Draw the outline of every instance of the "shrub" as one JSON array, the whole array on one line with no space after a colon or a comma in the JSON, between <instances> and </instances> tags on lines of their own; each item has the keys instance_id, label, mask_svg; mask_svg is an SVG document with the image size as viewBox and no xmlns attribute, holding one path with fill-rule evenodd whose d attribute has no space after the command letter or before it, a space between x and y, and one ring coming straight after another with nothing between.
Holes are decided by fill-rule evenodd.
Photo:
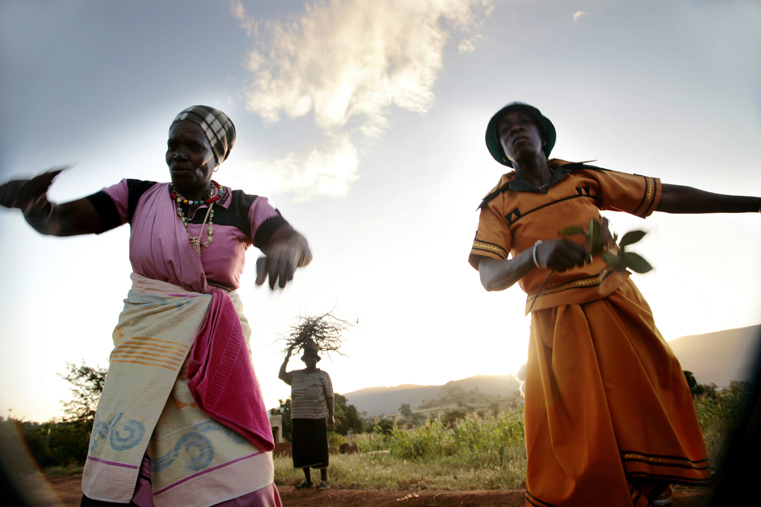
<instances>
[{"instance_id":1,"label":"shrub","mask_svg":"<svg viewBox=\"0 0 761 507\"><path fill-rule=\"evenodd\" d=\"M717 391L716 385L702 385L703 394L694 397L694 401L699 423L704 436L708 452L709 460L713 466L717 466L723 458L730 438L744 414L746 400L752 386L746 382L736 382L732 381L728 389Z\"/></svg>"}]
</instances>

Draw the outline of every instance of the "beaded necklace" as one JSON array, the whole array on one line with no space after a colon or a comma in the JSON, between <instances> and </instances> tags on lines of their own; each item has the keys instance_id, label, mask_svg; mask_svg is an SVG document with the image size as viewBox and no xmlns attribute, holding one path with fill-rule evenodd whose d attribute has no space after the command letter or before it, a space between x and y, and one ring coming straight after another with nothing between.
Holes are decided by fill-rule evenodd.
<instances>
[{"instance_id":1,"label":"beaded necklace","mask_svg":"<svg viewBox=\"0 0 761 507\"><path fill-rule=\"evenodd\" d=\"M206 200L188 200L181 196L177 190L175 185L171 183L169 185L169 191L170 197L178 203L187 204L191 206L199 206L206 203L208 205L219 200L223 197L225 192L224 188L212 179L212 185L210 189Z\"/></svg>"},{"instance_id":2,"label":"beaded necklace","mask_svg":"<svg viewBox=\"0 0 761 507\"><path fill-rule=\"evenodd\" d=\"M200 257L200 252L201 246L208 247L213 240L213 220L214 214L213 207L214 203L220 200L224 195L225 191L223 187L214 181L212 181L212 187L209 191L208 198L202 201L187 200L176 191L176 187L172 184L169 185L169 189L170 197L177 202L177 213L185 228L189 241ZM206 203L209 206L205 217L201 225L201 229L198 237L192 236L188 230L189 218L183 213L182 204L189 204L189 213L191 206L199 206ZM201 238L208 219L207 240L201 244Z\"/></svg>"}]
</instances>

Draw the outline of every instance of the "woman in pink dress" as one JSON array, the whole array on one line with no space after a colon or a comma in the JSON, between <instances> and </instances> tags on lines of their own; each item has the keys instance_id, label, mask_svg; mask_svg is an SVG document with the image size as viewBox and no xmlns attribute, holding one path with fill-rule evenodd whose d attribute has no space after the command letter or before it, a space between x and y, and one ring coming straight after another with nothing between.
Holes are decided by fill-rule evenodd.
<instances>
[{"instance_id":1,"label":"woman in pink dress","mask_svg":"<svg viewBox=\"0 0 761 507\"><path fill-rule=\"evenodd\" d=\"M127 179L84 198L61 204L49 202L46 193L60 169L49 171L29 180L14 180L0 186L0 206L21 209L27 222L41 234L61 236L99 234L129 222L131 229L129 248L133 283L113 335L113 345L105 388L96 413L84 475L82 505L177 505L202 507L210 505L281 506L274 480L272 433L248 349L249 328L237 292L248 246L254 245L265 254L256 261L256 283L283 288L291 280L297 267L306 266L312 258L308 243L264 197L233 190L211 179L234 145L236 134L232 121L222 111L206 106L191 106L180 113L170 125L166 156L172 182L164 183Z\"/></svg>"}]
</instances>

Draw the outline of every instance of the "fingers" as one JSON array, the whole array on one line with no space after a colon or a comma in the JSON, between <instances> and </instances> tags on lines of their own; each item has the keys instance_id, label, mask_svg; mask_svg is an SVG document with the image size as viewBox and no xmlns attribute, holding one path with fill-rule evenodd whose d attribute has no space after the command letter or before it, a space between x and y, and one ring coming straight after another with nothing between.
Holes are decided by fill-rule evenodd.
<instances>
[{"instance_id":1,"label":"fingers","mask_svg":"<svg viewBox=\"0 0 761 507\"><path fill-rule=\"evenodd\" d=\"M609 226L609 220L605 217L601 217L601 242L603 247L607 247L612 239L612 235Z\"/></svg>"},{"instance_id":2,"label":"fingers","mask_svg":"<svg viewBox=\"0 0 761 507\"><path fill-rule=\"evenodd\" d=\"M287 283L293 279L294 269L294 259L286 255L278 255L276 254L265 257L266 273L269 278L269 283L270 289L274 290L276 285L283 289Z\"/></svg>"},{"instance_id":3,"label":"fingers","mask_svg":"<svg viewBox=\"0 0 761 507\"><path fill-rule=\"evenodd\" d=\"M58 167L45 172L36 176L30 180L27 181L22 188L22 191L27 198L36 199L40 196L46 194L54 180L66 167Z\"/></svg>"},{"instance_id":4,"label":"fingers","mask_svg":"<svg viewBox=\"0 0 761 507\"><path fill-rule=\"evenodd\" d=\"M304 267L311 263L313 257L311 251L308 246L305 246L303 251L302 256L298 265L298 267ZM761 207L759 211L761 212Z\"/></svg>"},{"instance_id":5,"label":"fingers","mask_svg":"<svg viewBox=\"0 0 761 507\"><path fill-rule=\"evenodd\" d=\"M21 194L21 190L26 180L12 180L0 186L0 205L9 208L20 208L22 203L20 198Z\"/></svg>"},{"instance_id":6,"label":"fingers","mask_svg":"<svg viewBox=\"0 0 761 507\"><path fill-rule=\"evenodd\" d=\"M273 270L278 279L279 285L280 288L284 288L288 282L293 280L295 269L295 261L294 257L285 256L281 256L278 260L277 268ZM272 279L273 274L270 274L270 289L274 288L274 282Z\"/></svg>"},{"instance_id":7,"label":"fingers","mask_svg":"<svg viewBox=\"0 0 761 507\"><path fill-rule=\"evenodd\" d=\"M259 257L256 262L256 272L257 274L255 283L258 285L262 285L266 279L267 274L266 269L266 257Z\"/></svg>"},{"instance_id":8,"label":"fingers","mask_svg":"<svg viewBox=\"0 0 761 507\"><path fill-rule=\"evenodd\" d=\"M589 254L585 247L568 239L563 238L556 240L548 241L543 243L538 246L537 256L542 260L542 265L559 272L562 272L584 264L589 261Z\"/></svg>"},{"instance_id":9,"label":"fingers","mask_svg":"<svg viewBox=\"0 0 761 507\"><path fill-rule=\"evenodd\" d=\"M11 208L18 208L25 209L31 206L46 194L53 181L66 167L57 167L27 180L14 180L6 183L0 186L0 205Z\"/></svg>"},{"instance_id":10,"label":"fingers","mask_svg":"<svg viewBox=\"0 0 761 507\"><path fill-rule=\"evenodd\" d=\"M268 278L270 290L275 290L276 285L282 289L293 279L295 270L295 256L287 249L273 249L268 256L257 258L256 268L257 272L256 285L262 285Z\"/></svg>"}]
</instances>

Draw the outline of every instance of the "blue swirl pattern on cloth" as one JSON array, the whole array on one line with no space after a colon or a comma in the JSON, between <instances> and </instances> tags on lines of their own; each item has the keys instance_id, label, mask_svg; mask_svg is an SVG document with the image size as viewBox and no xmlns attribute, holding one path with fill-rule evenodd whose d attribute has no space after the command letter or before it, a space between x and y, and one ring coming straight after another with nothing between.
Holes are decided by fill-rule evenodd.
<instances>
[{"instance_id":1,"label":"blue swirl pattern on cloth","mask_svg":"<svg viewBox=\"0 0 761 507\"><path fill-rule=\"evenodd\" d=\"M125 451L134 448L142 442L146 433L144 424L139 421L132 419L122 423L124 412L119 412L114 415L111 420L106 422L99 420L96 413L96 420L93 426L92 435L89 449L91 452L96 449L101 441L108 441L111 448L117 451Z\"/></svg>"},{"instance_id":2,"label":"blue swirl pattern on cloth","mask_svg":"<svg viewBox=\"0 0 761 507\"><path fill-rule=\"evenodd\" d=\"M179 438L172 450L164 455L152 460L151 470L155 473L165 470L175 463L183 452L187 455L187 469L193 471L200 471L206 469L212 462L214 458L214 446L211 440L203 434L218 431L237 444L243 444L247 442L245 438L236 432L214 421L206 421L195 426Z\"/></svg>"}]
</instances>

